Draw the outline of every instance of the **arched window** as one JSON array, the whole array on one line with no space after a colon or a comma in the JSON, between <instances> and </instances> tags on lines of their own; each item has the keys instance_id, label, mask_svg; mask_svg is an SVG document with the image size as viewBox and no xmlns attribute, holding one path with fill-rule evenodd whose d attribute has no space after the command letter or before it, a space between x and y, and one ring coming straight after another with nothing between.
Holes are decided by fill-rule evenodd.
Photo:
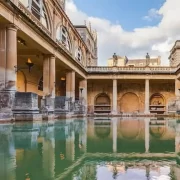
<instances>
[{"instance_id":1,"label":"arched window","mask_svg":"<svg viewBox=\"0 0 180 180\"><path fill-rule=\"evenodd\" d=\"M20 1L25 7L29 9L36 18L48 29L50 29L49 24L48 17L45 6L43 2L43 0L33 0L31 1L27 0L20 0Z\"/></svg>"},{"instance_id":2,"label":"arched window","mask_svg":"<svg viewBox=\"0 0 180 180\"><path fill-rule=\"evenodd\" d=\"M59 27L57 29L56 35L56 39L62 43L66 48L66 49L70 51L71 49L71 45L69 36L67 31L65 27L63 26Z\"/></svg>"},{"instance_id":3,"label":"arched window","mask_svg":"<svg viewBox=\"0 0 180 180\"><path fill-rule=\"evenodd\" d=\"M76 56L75 56L77 60L79 60L81 63L82 59L82 51L80 47L78 47L78 49L76 51Z\"/></svg>"}]
</instances>

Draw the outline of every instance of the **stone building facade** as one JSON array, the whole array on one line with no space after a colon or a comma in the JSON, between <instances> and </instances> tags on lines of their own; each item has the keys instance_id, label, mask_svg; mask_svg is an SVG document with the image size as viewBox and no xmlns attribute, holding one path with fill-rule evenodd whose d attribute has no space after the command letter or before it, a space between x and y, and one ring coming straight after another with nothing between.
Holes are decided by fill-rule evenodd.
<instances>
[{"instance_id":1,"label":"stone building facade","mask_svg":"<svg viewBox=\"0 0 180 180\"><path fill-rule=\"evenodd\" d=\"M97 66L97 35L91 28L83 25L78 26L74 26L64 11L65 5L65 1L51 0L27 1L29 0L0 0L0 99L0 119L10 119L21 116L26 119L41 118L39 115L45 111L48 114L60 116L65 114L70 116L80 114L124 114L140 113L145 114L157 114L177 113L179 106L178 100L180 87L179 78L179 65L180 59L178 55L178 40L171 51L170 60L171 66L164 67L162 66L139 65L131 66ZM17 101L22 103L22 107L17 106ZM161 60L157 58L157 64ZM142 63L138 59L137 63Z\"/></svg>"},{"instance_id":2,"label":"stone building facade","mask_svg":"<svg viewBox=\"0 0 180 180\"><path fill-rule=\"evenodd\" d=\"M132 66L130 67L139 66L146 66L147 64L147 60L146 58L142 59L144 58L140 59L130 59L125 56L126 57L116 56L118 57L117 62L117 66ZM152 58L150 57L148 64L150 66L160 66L161 64L161 57L159 56L156 58ZM113 58L109 58L108 61L108 66L113 66Z\"/></svg>"}]
</instances>

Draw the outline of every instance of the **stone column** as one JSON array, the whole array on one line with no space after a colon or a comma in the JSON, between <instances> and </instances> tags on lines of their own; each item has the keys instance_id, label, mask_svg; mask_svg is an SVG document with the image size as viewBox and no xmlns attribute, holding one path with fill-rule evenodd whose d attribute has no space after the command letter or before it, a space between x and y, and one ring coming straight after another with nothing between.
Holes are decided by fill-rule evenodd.
<instances>
[{"instance_id":1,"label":"stone column","mask_svg":"<svg viewBox=\"0 0 180 180\"><path fill-rule=\"evenodd\" d=\"M16 91L16 74L14 66L17 66L17 28L15 26L11 25L7 27L6 44L6 79L6 83L5 85L7 90L11 90Z\"/></svg>"},{"instance_id":2,"label":"stone column","mask_svg":"<svg viewBox=\"0 0 180 180\"><path fill-rule=\"evenodd\" d=\"M117 79L113 79L113 105L112 112L114 115L117 114Z\"/></svg>"},{"instance_id":3,"label":"stone column","mask_svg":"<svg viewBox=\"0 0 180 180\"><path fill-rule=\"evenodd\" d=\"M147 114L149 114L150 113L149 108L149 79L145 79L145 109L144 113Z\"/></svg>"},{"instance_id":4,"label":"stone column","mask_svg":"<svg viewBox=\"0 0 180 180\"><path fill-rule=\"evenodd\" d=\"M178 98L180 95L179 91L180 87L180 81L177 79L175 79L175 96Z\"/></svg>"},{"instance_id":5,"label":"stone column","mask_svg":"<svg viewBox=\"0 0 180 180\"><path fill-rule=\"evenodd\" d=\"M45 96L49 95L50 94L49 89L49 85L50 79L49 81L50 73L50 63L49 56L44 56L43 65L43 92Z\"/></svg>"},{"instance_id":6,"label":"stone column","mask_svg":"<svg viewBox=\"0 0 180 180\"><path fill-rule=\"evenodd\" d=\"M75 72L73 71L69 71L71 72L67 72L66 75L66 97L70 98L71 97L72 98L72 102L76 101L75 100Z\"/></svg>"},{"instance_id":7,"label":"stone column","mask_svg":"<svg viewBox=\"0 0 180 180\"><path fill-rule=\"evenodd\" d=\"M148 153L149 151L149 140L150 142L149 135L149 127L150 119L149 118L145 118L144 123L145 121L145 152Z\"/></svg>"},{"instance_id":8,"label":"stone column","mask_svg":"<svg viewBox=\"0 0 180 180\"><path fill-rule=\"evenodd\" d=\"M55 98L55 83L56 73L55 60L55 56L51 56L50 59L50 75L49 79L50 93L52 98Z\"/></svg>"},{"instance_id":9,"label":"stone column","mask_svg":"<svg viewBox=\"0 0 180 180\"><path fill-rule=\"evenodd\" d=\"M17 28L12 24L7 26L9 27L2 27L1 25L0 32L0 120L11 120L13 117L12 111L12 107L14 100L16 89L16 74L14 66L17 66Z\"/></svg>"},{"instance_id":10,"label":"stone column","mask_svg":"<svg viewBox=\"0 0 180 180\"><path fill-rule=\"evenodd\" d=\"M86 106L85 107L85 112L87 112L87 81L85 78L84 80L80 80L79 85L79 96L81 101L82 99L82 105Z\"/></svg>"},{"instance_id":11,"label":"stone column","mask_svg":"<svg viewBox=\"0 0 180 180\"><path fill-rule=\"evenodd\" d=\"M112 120L113 126L113 152L116 153L117 151L117 118L113 118Z\"/></svg>"},{"instance_id":12,"label":"stone column","mask_svg":"<svg viewBox=\"0 0 180 180\"><path fill-rule=\"evenodd\" d=\"M55 91L55 76L56 72L55 65L55 56L51 55L49 56L44 56L43 65L43 90L45 98L45 100L44 104L48 110L48 114L53 114L54 108ZM48 117L42 117L45 119Z\"/></svg>"},{"instance_id":13,"label":"stone column","mask_svg":"<svg viewBox=\"0 0 180 180\"><path fill-rule=\"evenodd\" d=\"M5 80L6 64L6 27L2 27L4 28L0 28L0 58L1 56L0 65L0 91L5 89Z\"/></svg>"}]
</instances>

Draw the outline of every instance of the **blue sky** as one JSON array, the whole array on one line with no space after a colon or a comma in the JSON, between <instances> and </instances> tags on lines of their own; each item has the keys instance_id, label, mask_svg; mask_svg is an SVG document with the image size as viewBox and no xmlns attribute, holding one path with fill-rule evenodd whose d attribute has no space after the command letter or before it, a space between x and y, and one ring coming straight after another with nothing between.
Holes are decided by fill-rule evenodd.
<instances>
[{"instance_id":1,"label":"blue sky","mask_svg":"<svg viewBox=\"0 0 180 180\"><path fill-rule=\"evenodd\" d=\"M80 24L84 24L84 20L91 23L92 29L97 31L98 38L98 65L107 65L107 59L112 56L114 52L121 56L126 56L130 59L143 58L148 51L151 57L156 57L161 56L161 65L169 65L169 59L170 51L174 44L176 40L180 39L180 20L176 17L180 17L180 0L67 0L66 7L66 11L71 20L75 25Z\"/></svg>"},{"instance_id":2,"label":"blue sky","mask_svg":"<svg viewBox=\"0 0 180 180\"><path fill-rule=\"evenodd\" d=\"M92 16L110 20L112 23L116 23L121 24L124 30L128 31L132 31L135 28L140 28L140 27L156 25L160 20L160 18L155 19L152 21L147 21L143 19L143 17L148 15L148 11L153 8L158 9L161 7L165 0L74 0L75 3L78 8L79 9L86 13L88 16Z\"/></svg>"}]
</instances>

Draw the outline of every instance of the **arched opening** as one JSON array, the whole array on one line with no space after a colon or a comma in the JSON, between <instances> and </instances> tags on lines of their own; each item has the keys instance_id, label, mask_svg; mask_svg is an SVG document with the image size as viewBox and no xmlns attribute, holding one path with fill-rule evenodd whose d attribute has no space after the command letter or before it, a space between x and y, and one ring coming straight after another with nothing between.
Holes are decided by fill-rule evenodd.
<instances>
[{"instance_id":1,"label":"arched opening","mask_svg":"<svg viewBox=\"0 0 180 180\"><path fill-rule=\"evenodd\" d=\"M56 39L60 42L61 42L64 47L65 45L65 48L69 51L71 51L71 43L69 35L67 30L66 27L62 26L60 26L57 28L56 35Z\"/></svg>"},{"instance_id":2,"label":"arched opening","mask_svg":"<svg viewBox=\"0 0 180 180\"><path fill-rule=\"evenodd\" d=\"M121 99L120 102L120 112L123 113L134 113L139 112L139 99L137 95L133 93L129 92L125 94L124 94Z\"/></svg>"},{"instance_id":3,"label":"arched opening","mask_svg":"<svg viewBox=\"0 0 180 180\"><path fill-rule=\"evenodd\" d=\"M150 98L150 111L151 113L162 114L166 111L165 106L165 100L163 96L164 95L158 94L160 93L157 93L153 94Z\"/></svg>"},{"instance_id":4,"label":"arched opening","mask_svg":"<svg viewBox=\"0 0 180 180\"><path fill-rule=\"evenodd\" d=\"M111 111L110 99L108 95L106 93L102 93L98 95L97 95L95 99L94 112L99 113L110 113Z\"/></svg>"},{"instance_id":5,"label":"arched opening","mask_svg":"<svg viewBox=\"0 0 180 180\"><path fill-rule=\"evenodd\" d=\"M20 0L20 1L25 7L29 9L34 16L41 22L44 26L45 27L50 30L50 25L48 16L46 8L44 4L44 1L42 0L31 0L33 1L25 0Z\"/></svg>"},{"instance_id":6,"label":"arched opening","mask_svg":"<svg viewBox=\"0 0 180 180\"><path fill-rule=\"evenodd\" d=\"M16 87L18 92L26 92L26 78L23 72L22 71L18 71L17 74L17 78Z\"/></svg>"},{"instance_id":7,"label":"arched opening","mask_svg":"<svg viewBox=\"0 0 180 180\"><path fill-rule=\"evenodd\" d=\"M75 58L79 61L82 62L82 51L80 47L79 46L76 50Z\"/></svg>"}]
</instances>

